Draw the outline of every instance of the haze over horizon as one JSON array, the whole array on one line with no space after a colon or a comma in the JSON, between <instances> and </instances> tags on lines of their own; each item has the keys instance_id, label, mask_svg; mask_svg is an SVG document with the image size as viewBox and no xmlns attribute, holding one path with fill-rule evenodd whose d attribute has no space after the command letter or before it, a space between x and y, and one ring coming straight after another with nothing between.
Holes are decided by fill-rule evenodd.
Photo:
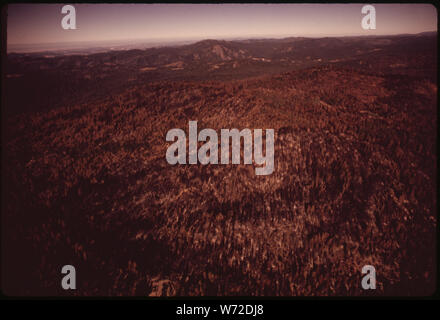
<instances>
[{"instance_id":1,"label":"haze over horizon","mask_svg":"<svg viewBox=\"0 0 440 320\"><path fill-rule=\"evenodd\" d=\"M164 43L213 39L279 38L290 37L321 37L379 35L414 34L437 30L437 17L436 8L429 4L375 4L377 30L362 30L361 25L362 16L361 9L364 4L75 4L77 30L63 30L60 23L64 16L61 12L62 4L10 4L8 8L7 46L9 51L14 48L24 48L48 49L54 46L59 49L73 47L96 46L101 44L112 45L143 42Z\"/></svg>"}]
</instances>

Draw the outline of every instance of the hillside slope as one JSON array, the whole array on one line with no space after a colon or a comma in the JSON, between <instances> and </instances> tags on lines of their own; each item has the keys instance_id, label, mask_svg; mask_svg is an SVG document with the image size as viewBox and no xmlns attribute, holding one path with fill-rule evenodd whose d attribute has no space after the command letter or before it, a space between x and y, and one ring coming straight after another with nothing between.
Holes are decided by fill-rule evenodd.
<instances>
[{"instance_id":1,"label":"hillside slope","mask_svg":"<svg viewBox=\"0 0 440 320\"><path fill-rule=\"evenodd\" d=\"M392 294L408 295L433 293L435 282L436 178L436 83L423 77L387 75L328 65L243 80L215 81L158 81L134 86L102 100L33 114L20 114L8 118L4 148L7 155L4 169L6 238L16 244L16 248L5 252L9 276L5 284L12 292L17 283L28 284L19 294L65 294L60 285L60 265L73 264L78 271L77 295L338 295ZM166 161L166 132L174 127L187 130L188 120L198 120L198 128L275 128L275 172L270 176L255 176L253 165L169 165ZM366 264L377 266L378 288L372 293L361 290L361 267Z\"/></svg>"}]
</instances>

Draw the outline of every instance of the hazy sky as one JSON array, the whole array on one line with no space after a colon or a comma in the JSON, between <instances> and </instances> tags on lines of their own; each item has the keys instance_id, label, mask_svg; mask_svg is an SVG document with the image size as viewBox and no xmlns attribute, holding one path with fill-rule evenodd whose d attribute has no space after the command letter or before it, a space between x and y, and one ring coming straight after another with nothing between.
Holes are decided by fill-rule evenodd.
<instances>
[{"instance_id":1,"label":"hazy sky","mask_svg":"<svg viewBox=\"0 0 440 320\"><path fill-rule=\"evenodd\" d=\"M364 4L190 4L75 4L77 30L63 30L60 23L64 15L61 12L62 4L10 4L8 8L8 44L27 44L84 41L106 41L135 39L158 40L196 39L211 38L257 37L359 35L414 33L437 30L437 13L434 6L427 4L375 4L376 12L376 30L362 30L361 25L362 16L361 9Z\"/></svg>"}]
</instances>

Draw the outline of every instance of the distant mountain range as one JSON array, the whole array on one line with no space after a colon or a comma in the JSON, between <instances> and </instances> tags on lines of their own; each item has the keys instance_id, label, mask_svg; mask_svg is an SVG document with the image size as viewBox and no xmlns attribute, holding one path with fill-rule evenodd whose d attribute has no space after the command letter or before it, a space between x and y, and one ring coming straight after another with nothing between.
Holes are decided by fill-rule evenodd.
<instances>
[{"instance_id":1,"label":"distant mountain range","mask_svg":"<svg viewBox=\"0 0 440 320\"><path fill-rule=\"evenodd\" d=\"M7 86L11 92L20 92L21 88L28 88L25 96L18 94L8 108L21 111L24 107L34 109L53 107L78 102L82 99L88 100L93 97L114 94L127 87L146 82L168 80L220 80L237 79L268 74L274 74L326 64L331 64L360 69L364 72L371 70L397 74L424 74L434 78L437 72L430 67L436 63L437 44L436 40L437 32L428 32L415 35L334 37L316 38L294 37L279 39L252 39L228 41L208 39L189 44L180 44L142 49L120 50L108 50L103 48L70 52L9 53L6 69ZM55 92L60 93L56 99L41 96L41 92Z\"/></svg>"},{"instance_id":2,"label":"distant mountain range","mask_svg":"<svg viewBox=\"0 0 440 320\"><path fill-rule=\"evenodd\" d=\"M27 44L8 44L7 49L7 53L39 53L60 55L67 54L91 54L101 52L116 50L121 50L144 49L155 47L164 47L180 45L193 44L199 41L204 42L196 39L163 39L145 40L136 39L132 40L118 40L96 41L69 42L49 43ZM274 40L272 41L289 41L293 39L303 39L307 38L312 39L327 38L331 37L318 36L316 37L285 37L280 39L279 37L241 37L229 38L215 41L240 41L245 42ZM437 31L432 31L415 34L401 34L396 36L419 36L436 35ZM350 38L358 36L346 36L342 38ZM332 35L331 38L339 38ZM386 37L392 37L392 35Z\"/></svg>"}]
</instances>

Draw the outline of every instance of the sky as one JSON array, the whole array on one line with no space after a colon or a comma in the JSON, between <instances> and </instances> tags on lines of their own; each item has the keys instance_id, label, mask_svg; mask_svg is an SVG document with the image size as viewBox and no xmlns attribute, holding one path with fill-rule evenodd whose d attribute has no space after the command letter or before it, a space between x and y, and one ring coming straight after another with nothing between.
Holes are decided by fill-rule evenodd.
<instances>
[{"instance_id":1,"label":"sky","mask_svg":"<svg viewBox=\"0 0 440 320\"><path fill-rule=\"evenodd\" d=\"M436 8L429 4L374 4L376 11L376 30L363 30L361 26L362 14L361 9L364 4L283 4L276 4L73 4L76 10L76 30L64 30L61 26L61 21L64 16L61 12L62 4L10 4L8 8L7 29L7 45L112 41L129 40L148 40L227 39L235 38L305 36L315 37L324 36L373 35L385 35L431 31L437 31L437 15Z\"/></svg>"}]
</instances>

